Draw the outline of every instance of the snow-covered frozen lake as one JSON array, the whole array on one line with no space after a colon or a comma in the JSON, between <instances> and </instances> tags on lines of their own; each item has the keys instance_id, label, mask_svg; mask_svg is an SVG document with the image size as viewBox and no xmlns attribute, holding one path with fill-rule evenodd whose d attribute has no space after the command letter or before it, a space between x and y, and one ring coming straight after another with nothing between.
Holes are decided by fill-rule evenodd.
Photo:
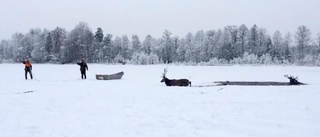
<instances>
[{"instance_id":1,"label":"snow-covered frozen lake","mask_svg":"<svg viewBox=\"0 0 320 137\"><path fill-rule=\"evenodd\" d=\"M151 65L146 66L90 64L86 80L80 79L79 65L33 64L34 80L24 80L24 64L0 64L0 137L7 137L277 137L320 137L320 67L276 66L195 66ZM304 86L229 86L197 87L195 86L210 84L215 81L270 81L289 82L284 76L285 74L299 76L300 81L309 84ZM168 67L167 78L189 78L195 87L167 87L160 81L161 72ZM122 80L100 81L95 79L95 74L112 74L121 71L125 71Z\"/></svg>"}]
</instances>

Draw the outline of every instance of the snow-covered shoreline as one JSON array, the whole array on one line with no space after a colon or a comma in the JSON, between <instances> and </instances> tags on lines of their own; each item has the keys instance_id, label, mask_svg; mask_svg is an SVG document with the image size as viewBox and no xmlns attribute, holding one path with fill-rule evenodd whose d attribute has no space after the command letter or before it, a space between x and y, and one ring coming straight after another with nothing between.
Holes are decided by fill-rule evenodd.
<instances>
[{"instance_id":1,"label":"snow-covered shoreline","mask_svg":"<svg viewBox=\"0 0 320 137\"><path fill-rule=\"evenodd\" d=\"M41 64L34 64L33 69L35 80L24 80L23 64L0 64L0 75L2 79L0 83L0 137L59 137L63 136L70 137L106 136L119 137L170 137L185 136L192 137L210 137L214 136L243 137L255 136L264 137L276 136L287 137L299 137L303 136L316 137L320 135L320 105L320 85L319 79L320 73L320 68L316 67L250 66L184 66L162 65L115 65L89 64L88 78L84 80L80 79L79 66L70 64L63 65ZM187 78L191 80L193 85L199 85L221 80L274 81L287 82L283 75L287 74L299 76L299 80L308 84L304 86L279 87L275 86L245 86L201 87L167 87L159 81L164 68L168 68L167 78ZM125 71L122 80L104 81L95 80L95 74L109 74L121 71Z\"/></svg>"}]
</instances>

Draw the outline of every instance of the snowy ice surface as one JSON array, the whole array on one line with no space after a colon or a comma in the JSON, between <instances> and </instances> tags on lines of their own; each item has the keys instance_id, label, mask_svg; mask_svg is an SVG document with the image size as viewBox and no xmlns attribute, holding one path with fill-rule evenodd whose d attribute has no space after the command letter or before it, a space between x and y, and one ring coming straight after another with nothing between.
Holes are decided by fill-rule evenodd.
<instances>
[{"instance_id":1,"label":"snowy ice surface","mask_svg":"<svg viewBox=\"0 0 320 137\"><path fill-rule=\"evenodd\" d=\"M0 137L320 137L320 67L274 66L185 66L163 65L119 65L89 64L88 78L84 80L80 79L79 65L72 65L33 64L34 80L24 80L24 64L0 64ZM272 81L287 82L285 74L299 76L300 81L309 84L304 86L227 86L197 87L195 86L211 84L215 81ZM161 77L164 67L168 67L167 78L187 78L191 80L194 87L166 87L164 83L160 83ZM124 75L122 79L105 81L95 79L95 74L111 74L124 70Z\"/></svg>"}]
</instances>

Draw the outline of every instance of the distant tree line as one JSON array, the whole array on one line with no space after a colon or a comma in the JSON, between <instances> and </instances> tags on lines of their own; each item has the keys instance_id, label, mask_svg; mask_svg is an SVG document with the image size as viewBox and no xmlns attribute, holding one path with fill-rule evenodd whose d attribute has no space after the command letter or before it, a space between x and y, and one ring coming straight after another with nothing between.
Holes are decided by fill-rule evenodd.
<instances>
[{"instance_id":1,"label":"distant tree line","mask_svg":"<svg viewBox=\"0 0 320 137\"><path fill-rule=\"evenodd\" d=\"M26 59L30 59L34 62L41 63L72 63L84 58L90 63L120 63L143 64L174 63L179 63L197 65L237 64L286 64L309 65L320 65L320 33L312 39L310 30L305 26L299 26L295 34L287 33L283 35L278 30L271 35L268 34L266 30L255 25L250 28L244 25L239 26L227 26L222 29L205 31L201 30L194 34L188 33L185 37L181 38L174 36L167 30L164 31L161 38L154 38L150 35L147 35L142 42L137 35L132 35L130 39L127 35L113 37L113 34L104 34L103 29L99 28L93 33L87 23L81 22L70 32L62 28L58 27L53 30L41 29L31 29L27 34L17 33L13 34L11 39L0 41L0 62L19 62Z\"/></svg>"}]
</instances>

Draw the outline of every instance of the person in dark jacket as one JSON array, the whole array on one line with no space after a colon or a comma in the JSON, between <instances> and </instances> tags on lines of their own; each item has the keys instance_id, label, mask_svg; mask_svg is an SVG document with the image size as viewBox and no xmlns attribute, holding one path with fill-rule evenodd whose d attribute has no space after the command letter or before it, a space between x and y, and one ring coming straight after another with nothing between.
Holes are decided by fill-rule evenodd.
<instances>
[{"instance_id":1,"label":"person in dark jacket","mask_svg":"<svg viewBox=\"0 0 320 137\"><path fill-rule=\"evenodd\" d=\"M24 65L25 63L25 79L27 79L27 74L28 72L31 78L32 79L33 79L32 72L32 67L31 63L27 58L27 60L22 62Z\"/></svg>"},{"instance_id":2,"label":"person in dark jacket","mask_svg":"<svg viewBox=\"0 0 320 137\"><path fill-rule=\"evenodd\" d=\"M82 59L80 63L76 63L79 65L80 65L81 77L82 79L86 79L86 69L88 72L88 67L84 59Z\"/></svg>"}]
</instances>

